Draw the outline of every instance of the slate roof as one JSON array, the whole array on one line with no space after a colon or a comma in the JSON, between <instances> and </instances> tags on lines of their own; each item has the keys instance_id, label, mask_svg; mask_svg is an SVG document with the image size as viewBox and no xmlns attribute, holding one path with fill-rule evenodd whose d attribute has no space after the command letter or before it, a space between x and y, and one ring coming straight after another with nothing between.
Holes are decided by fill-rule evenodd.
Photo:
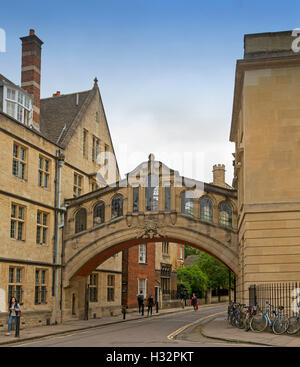
<instances>
[{"instance_id":1,"label":"slate roof","mask_svg":"<svg viewBox=\"0 0 300 367\"><path fill-rule=\"evenodd\" d=\"M73 122L81 117L94 95L94 87L92 90L46 98L40 100L40 127L41 133L55 143L66 145L74 127L72 129Z\"/></svg>"}]
</instances>

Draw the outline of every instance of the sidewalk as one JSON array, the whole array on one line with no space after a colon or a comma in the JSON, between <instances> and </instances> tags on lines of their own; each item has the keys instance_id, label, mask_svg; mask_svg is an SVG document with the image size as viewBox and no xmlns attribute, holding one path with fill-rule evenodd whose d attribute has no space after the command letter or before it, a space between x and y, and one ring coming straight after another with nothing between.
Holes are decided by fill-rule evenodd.
<instances>
[{"instance_id":1,"label":"sidewalk","mask_svg":"<svg viewBox=\"0 0 300 367\"><path fill-rule=\"evenodd\" d=\"M219 316L215 318L207 323L201 328L201 332L202 336L213 339L218 340L240 343L254 344L264 346L287 347L300 347L300 333L293 336L290 336L286 334L280 335L276 335L271 331L267 331L259 333L255 333L251 331L246 332L242 329L236 328L228 324L226 318L227 314L225 312L223 316Z\"/></svg>"},{"instance_id":2,"label":"sidewalk","mask_svg":"<svg viewBox=\"0 0 300 367\"><path fill-rule=\"evenodd\" d=\"M105 325L109 325L116 324L132 320L147 319L147 313L146 309L143 317L136 312L130 312L126 314L126 320L123 320L123 315L99 318L100 319L80 320L68 321L62 324L53 325L47 326L39 326L26 328L20 330L20 337L14 337L14 330L9 337L4 334L8 331L0 331L0 346L2 345L16 343L21 341L38 339L44 337L60 334L65 334L76 331L83 330L100 327ZM187 306L183 309L179 308L165 309L161 309L157 314L154 309L152 317L158 317L164 315L175 313L192 311L192 306ZM204 306L210 306L209 304Z\"/></svg>"}]
</instances>

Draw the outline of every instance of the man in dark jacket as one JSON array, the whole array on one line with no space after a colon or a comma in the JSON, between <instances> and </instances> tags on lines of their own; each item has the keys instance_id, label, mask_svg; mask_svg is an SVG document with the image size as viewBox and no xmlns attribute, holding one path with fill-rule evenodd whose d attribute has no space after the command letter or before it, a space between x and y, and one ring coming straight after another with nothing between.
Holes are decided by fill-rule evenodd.
<instances>
[{"instance_id":1,"label":"man in dark jacket","mask_svg":"<svg viewBox=\"0 0 300 367\"><path fill-rule=\"evenodd\" d=\"M138 302L139 309L139 313L143 312L142 313L142 317L144 314L144 297L143 292L141 289L140 293L137 298Z\"/></svg>"},{"instance_id":2,"label":"man in dark jacket","mask_svg":"<svg viewBox=\"0 0 300 367\"><path fill-rule=\"evenodd\" d=\"M148 317L150 312L152 317L152 308L154 304L154 301L152 295L150 295L147 300L148 309L147 311L147 315Z\"/></svg>"}]
</instances>

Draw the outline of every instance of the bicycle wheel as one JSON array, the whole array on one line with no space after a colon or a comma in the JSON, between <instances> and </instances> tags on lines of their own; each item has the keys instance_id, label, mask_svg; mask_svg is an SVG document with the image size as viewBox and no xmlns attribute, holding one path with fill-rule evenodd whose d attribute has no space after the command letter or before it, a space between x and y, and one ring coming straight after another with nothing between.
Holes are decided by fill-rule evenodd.
<instances>
[{"instance_id":1,"label":"bicycle wheel","mask_svg":"<svg viewBox=\"0 0 300 367\"><path fill-rule=\"evenodd\" d=\"M288 327L286 331L286 332L291 335L296 334L300 329L300 317L296 316L292 316L288 319L289 323Z\"/></svg>"},{"instance_id":2,"label":"bicycle wheel","mask_svg":"<svg viewBox=\"0 0 300 367\"><path fill-rule=\"evenodd\" d=\"M251 320L253 316L251 316L247 314L244 322L244 327L245 331L249 331L250 330L250 326Z\"/></svg>"},{"instance_id":3,"label":"bicycle wheel","mask_svg":"<svg viewBox=\"0 0 300 367\"><path fill-rule=\"evenodd\" d=\"M245 316L246 316L242 311L236 319L235 324L235 325L237 328L242 329L245 327L244 320L245 322Z\"/></svg>"},{"instance_id":4,"label":"bicycle wheel","mask_svg":"<svg viewBox=\"0 0 300 367\"><path fill-rule=\"evenodd\" d=\"M267 326L267 320L265 316L263 315L254 315L250 322L250 327L252 331L257 332L261 332L265 330Z\"/></svg>"},{"instance_id":5,"label":"bicycle wheel","mask_svg":"<svg viewBox=\"0 0 300 367\"><path fill-rule=\"evenodd\" d=\"M279 316L274 322L272 326L273 333L279 335L284 333L287 329L289 325L289 322L287 317L285 316Z\"/></svg>"}]
</instances>

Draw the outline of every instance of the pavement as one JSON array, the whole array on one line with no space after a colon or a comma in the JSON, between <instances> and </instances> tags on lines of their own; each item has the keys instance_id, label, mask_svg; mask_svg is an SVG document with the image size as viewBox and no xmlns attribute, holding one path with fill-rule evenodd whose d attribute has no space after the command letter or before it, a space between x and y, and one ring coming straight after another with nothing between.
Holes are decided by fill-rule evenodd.
<instances>
[{"instance_id":1,"label":"pavement","mask_svg":"<svg viewBox=\"0 0 300 367\"><path fill-rule=\"evenodd\" d=\"M186 336L183 338L179 338L179 332L175 339L190 339L187 332L193 333L192 337L194 342L203 343L203 338L219 341L232 344L241 344L257 346L290 347L300 347L300 334L291 336L285 334L281 335L274 335L271 330L259 333L255 333L251 331L246 332L242 330L229 325L226 319L227 315L226 310L223 314L213 317L205 317L206 321L200 324L193 323L193 327L188 328L184 327ZM14 332L9 336L5 335L6 331L0 331L0 346L3 346L24 341L32 340L49 337L56 335L61 335L83 330L86 330L114 324L123 323L132 320L136 320L147 319L147 313L143 316L135 312L128 312L124 321L123 315L106 317L97 319L83 320L74 320L66 322L62 324L43 326L31 327L20 330L20 337L14 337ZM159 314L154 311L152 317L157 317L170 314L192 311L192 307L188 306L183 309L177 308L159 310ZM199 306L199 313L204 308L215 307L217 304ZM224 303L224 309L228 305Z\"/></svg>"},{"instance_id":2,"label":"pavement","mask_svg":"<svg viewBox=\"0 0 300 367\"><path fill-rule=\"evenodd\" d=\"M246 332L245 330L234 327L228 324L226 318L228 314L224 312L224 316L220 316L216 317L208 322L203 326L199 328L199 333L204 337L220 341L224 341L234 343L243 343L251 345L270 347L300 347L300 333L292 336L286 334L280 335L276 335L269 329L263 332L257 333L250 331Z\"/></svg>"}]
</instances>

